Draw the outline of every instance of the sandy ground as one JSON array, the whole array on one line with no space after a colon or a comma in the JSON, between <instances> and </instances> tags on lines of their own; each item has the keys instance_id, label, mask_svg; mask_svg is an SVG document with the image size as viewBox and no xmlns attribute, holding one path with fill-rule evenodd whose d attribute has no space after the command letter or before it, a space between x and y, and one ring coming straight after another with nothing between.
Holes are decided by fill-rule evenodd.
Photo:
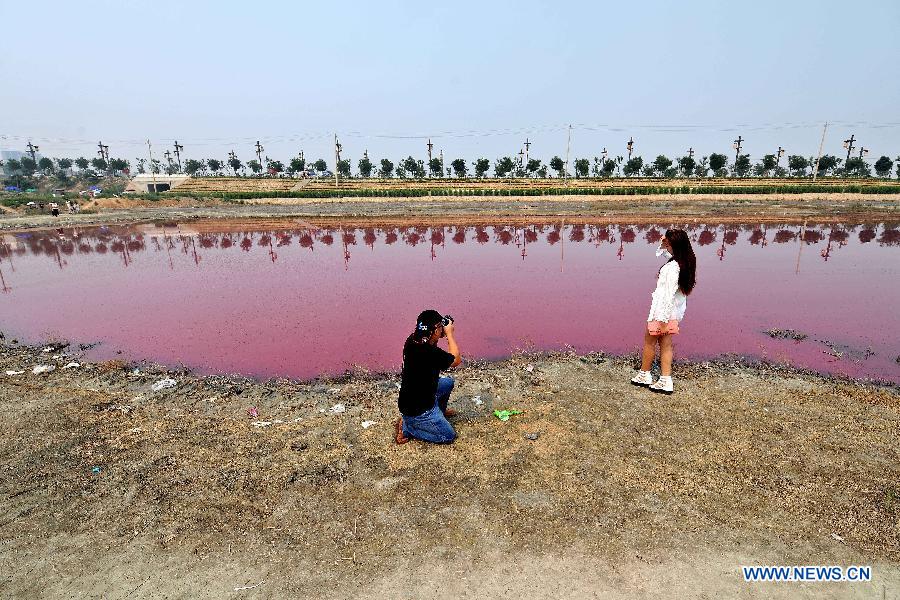
<instances>
[{"instance_id":1,"label":"sandy ground","mask_svg":"<svg viewBox=\"0 0 900 600\"><path fill-rule=\"evenodd\" d=\"M47 352L6 342L0 353L0 596L15 598L897 598L900 582L900 388L828 378L772 366L725 362L676 365L677 394L666 398L629 385L632 361L593 354L518 355L499 363L465 363L452 398L459 440L450 446L391 443L398 376L359 373L331 380L258 382L227 376L204 376L118 362L62 367L81 360L75 346ZM871 583L743 583L741 564L873 565ZM524 410L504 423L492 416L494 408ZM172 377L175 387L152 391L153 382ZM31 370L42 363L57 367L38 376Z\"/></svg>"},{"instance_id":2,"label":"sandy ground","mask_svg":"<svg viewBox=\"0 0 900 600\"><path fill-rule=\"evenodd\" d=\"M407 218L419 221L434 219L444 220L494 216L539 221L560 217L601 218L611 222L647 222L699 220L714 222L801 222L805 220L900 220L900 204L896 196L856 194L802 194L788 195L771 194L740 197L731 195L577 196L486 198L482 197L426 198L345 198L337 200L302 199L270 199L246 201L242 204L208 201L168 199L156 202L121 199L102 199L86 205L83 213L54 217L21 210L0 214L0 230L78 226L82 225L202 219L314 218Z\"/></svg>"}]
</instances>

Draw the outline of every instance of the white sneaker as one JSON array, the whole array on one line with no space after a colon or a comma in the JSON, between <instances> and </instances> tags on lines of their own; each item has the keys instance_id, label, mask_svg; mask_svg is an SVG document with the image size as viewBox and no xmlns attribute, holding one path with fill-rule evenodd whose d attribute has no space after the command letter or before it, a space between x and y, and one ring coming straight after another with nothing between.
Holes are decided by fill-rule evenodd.
<instances>
[{"instance_id":1,"label":"white sneaker","mask_svg":"<svg viewBox=\"0 0 900 600\"><path fill-rule=\"evenodd\" d=\"M650 371L638 371L637 375L631 379L631 383L636 386L649 387L653 383L652 376Z\"/></svg>"},{"instance_id":2,"label":"white sneaker","mask_svg":"<svg viewBox=\"0 0 900 600\"><path fill-rule=\"evenodd\" d=\"M671 376L661 376L658 380L649 386L649 389L654 392L670 395L674 392L673 380Z\"/></svg>"}]
</instances>

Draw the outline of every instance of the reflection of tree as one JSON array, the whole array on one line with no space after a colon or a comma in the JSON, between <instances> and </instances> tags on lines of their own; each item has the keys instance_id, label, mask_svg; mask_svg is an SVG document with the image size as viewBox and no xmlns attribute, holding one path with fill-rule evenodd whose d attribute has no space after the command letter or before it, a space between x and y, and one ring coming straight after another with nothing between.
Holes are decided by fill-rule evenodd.
<instances>
[{"instance_id":1,"label":"reflection of tree","mask_svg":"<svg viewBox=\"0 0 900 600\"><path fill-rule=\"evenodd\" d=\"M635 231L629 227L620 233L621 240L625 243L632 243L635 241L636 237Z\"/></svg>"},{"instance_id":2,"label":"reflection of tree","mask_svg":"<svg viewBox=\"0 0 900 600\"><path fill-rule=\"evenodd\" d=\"M573 225L569 233L569 240L572 242L582 242L585 236L584 229L584 225Z\"/></svg>"},{"instance_id":3,"label":"reflection of tree","mask_svg":"<svg viewBox=\"0 0 900 600\"><path fill-rule=\"evenodd\" d=\"M431 233L430 240L433 245L439 245L443 244L444 240L444 235L442 231L435 229Z\"/></svg>"},{"instance_id":4,"label":"reflection of tree","mask_svg":"<svg viewBox=\"0 0 900 600\"><path fill-rule=\"evenodd\" d=\"M781 244L791 242L797 238L797 233L793 231L789 230L782 229L777 231L774 237L774 242Z\"/></svg>"},{"instance_id":5,"label":"reflection of tree","mask_svg":"<svg viewBox=\"0 0 900 600\"><path fill-rule=\"evenodd\" d=\"M405 243L411 247L415 247L421 240L421 236L418 232L414 231L409 233L405 237Z\"/></svg>"},{"instance_id":6,"label":"reflection of tree","mask_svg":"<svg viewBox=\"0 0 900 600\"><path fill-rule=\"evenodd\" d=\"M803 241L807 244L816 244L824 239L824 235L820 231L813 229L806 229L803 235Z\"/></svg>"},{"instance_id":7,"label":"reflection of tree","mask_svg":"<svg viewBox=\"0 0 900 600\"><path fill-rule=\"evenodd\" d=\"M252 246L252 240L248 237L244 237L241 242L240 245L241 249L246 252L249 252Z\"/></svg>"},{"instance_id":8,"label":"reflection of tree","mask_svg":"<svg viewBox=\"0 0 900 600\"><path fill-rule=\"evenodd\" d=\"M486 244L489 240L489 234L485 231L484 227L475 227L476 236L475 239L480 244Z\"/></svg>"},{"instance_id":9,"label":"reflection of tree","mask_svg":"<svg viewBox=\"0 0 900 600\"><path fill-rule=\"evenodd\" d=\"M658 243L661 239L663 235L656 227L652 227L645 233L645 238L648 243L652 245Z\"/></svg>"},{"instance_id":10,"label":"reflection of tree","mask_svg":"<svg viewBox=\"0 0 900 600\"><path fill-rule=\"evenodd\" d=\"M326 233L319 238L319 241L328 246L330 246L333 244L334 240L333 236L329 233Z\"/></svg>"},{"instance_id":11,"label":"reflection of tree","mask_svg":"<svg viewBox=\"0 0 900 600\"><path fill-rule=\"evenodd\" d=\"M108 249L105 243L101 242L100 243L96 245L95 249L97 253L102 255L107 253Z\"/></svg>"},{"instance_id":12,"label":"reflection of tree","mask_svg":"<svg viewBox=\"0 0 900 600\"><path fill-rule=\"evenodd\" d=\"M735 245L738 239L739 232L735 230L726 231L723 237L723 243L730 245Z\"/></svg>"},{"instance_id":13,"label":"reflection of tree","mask_svg":"<svg viewBox=\"0 0 900 600\"><path fill-rule=\"evenodd\" d=\"M258 246L263 247L271 245L271 236L267 233L263 233L257 243Z\"/></svg>"},{"instance_id":14,"label":"reflection of tree","mask_svg":"<svg viewBox=\"0 0 900 600\"><path fill-rule=\"evenodd\" d=\"M465 228L461 226L457 226L452 239L455 244L461 244L465 243L466 239L466 232Z\"/></svg>"},{"instance_id":15,"label":"reflection of tree","mask_svg":"<svg viewBox=\"0 0 900 600\"><path fill-rule=\"evenodd\" d=\"M555 228L550 231L547 235L546 239L549 245L554 245L560 241L561 237L559 228Z\"/></svg>"},{"instance_id":16,"label":"reflection of tree","mask_svg":"<svg viewBox=\"0 0 900 600\"><path fill-rule=\"evenodd\" d=\"M226 236L223 236L219 244L220 248L224 248L225 249L230 248L233 244L233 240L232 240L230 235Z\"/></svg>"},{"instance_id":17,"label":"reflection of tree","mask_svg":"<svg viewBox=\"0 0 900 600\"><path fill-rule=\"evenodd\" d=\"M395 243L398 239L398 235L395 230L389 230L385 237L385 244L391 245Z\"/></svg>"},{"instance_id":18,"label":"reflection of tree","mask_svg":"<svg viewBox=\"0 0 900 600\"><path fill-rule=\"evenodd\" d=\"M538 232L533 228L525 229L523 236L526 243L533 243L537 242L538 238Z\"/></svg>"},{"instance_id":19,"label":"reflection of tree","mask_svg":"<svg viewBox=\"0 0 900 600\"><path fill-rule=\"evenodd\" d=\"M760 229L754 229L751 235L748 240L751 245L759 245L764 239L764 232Z\"/></svg>"},{"instance_id":20,"label":"reflection of tree","mask_svg":"<svg viewBox=\"0 0 900 600\"><path fill-rule=\"evenodd\" d=\"M513 234L509 231L505 229L500 229L494 228L498 243L499 242L503 245L508 245L513 239Z\"/></svg>"},{"instance_id":21,"label":"reflection of tree","mask_svg":"<svg viewBox=\"0 0 900 600\"><path fill-rule=\"evenodd\" d=\"M364 231L364 235L363 239L364 243L372 249L374 249L374 243L376 242L377 238L374 228L366 228Z\"/></svg>"},{"instance_id":22,"label":"reflection of tree","mask_svg":"<svg viewBox=\"0 0 900 600\"><path fill-rule=\"evenodd\" d=\"M893 246L900 245L900 230L893 228L885 228L878 240L879 245L886 246Z\"/></svg>"},{"instance_id":23,"label":"reflection of tree","mask_svg":"<svg viewBox=\"0 0 900 600\"><path fill-rule=\"evenodd\" d=\"M716 241L716 233L706 227L699 235L697 241L700 246L704 246L709 245Z\"/></svg>"},{"instance_id":24,"label":"reflection of tree","mask_svg":"<svg viewBox=\"0 0 900 600\"><path fill-rule=\"evenodd\" d=\"M345 231L342 235L342 240L343 244L348 245L356 245L356 237L355 230L351 230L349 231Z\"/></svg>"},{"instance_id":25,"label":"reflection of tree","mask_svg":"<svg viewBox=\"0 0 900 600\"><path fill-rule=\"evenodd\" d=\"M860 243L867 243L876 238L876 233L874 229L870 227L864 229L859 232L858 237Z\"/></svg>"}]
</instances>

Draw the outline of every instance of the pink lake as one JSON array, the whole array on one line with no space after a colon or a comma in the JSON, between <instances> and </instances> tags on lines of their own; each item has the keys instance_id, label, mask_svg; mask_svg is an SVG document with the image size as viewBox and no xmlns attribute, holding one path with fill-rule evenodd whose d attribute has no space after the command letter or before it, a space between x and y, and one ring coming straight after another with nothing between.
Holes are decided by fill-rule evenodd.
<instances>
[{"instance_id":1,"label":"pink lake","mask_svg":"<svg viewBox=\"0 0 900 600\"><path fill-rule=\"evenodd\" d=\"M0 331L23 342L40 343L51 338L99 344L87 353L93 359L123 358L189 366L202 373L224 372L304 378L339 373L358 365L371 370L398 370L402 344L420 310L431 307L454 316L463 357L502 358L519 349L596 351L624 354L638 351L658 267L655 249L666 226L553 223L512 226L500 220L489 225L357 226L349 223L315 227L301 222L217 223L213 221L55 230L2 235L0 250ZM895 306L900 290L900 232L896 224L716 225L687 226L698 260L698 281L676 344L676 358L711 358L733 352L830 373L900 382L900 313ZM792 329L809 334L803 342L773 339L763 333L770 328Z\"/></svg>"}]
</instances>

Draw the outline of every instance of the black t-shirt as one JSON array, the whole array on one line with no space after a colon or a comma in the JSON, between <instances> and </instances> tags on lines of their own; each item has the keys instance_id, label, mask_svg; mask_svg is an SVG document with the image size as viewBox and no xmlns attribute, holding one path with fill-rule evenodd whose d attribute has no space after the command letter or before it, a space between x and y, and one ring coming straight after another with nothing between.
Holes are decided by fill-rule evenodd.
<instances>
[{"instance_id":1,"label":"black t-shirt","mask_svg":"<svg viewBox=\"0 0 900 600\"><path fill-rule=\"evenodd\" d=\"M440 371L448 369L455 359L453 355L434 345L424 342L419 343L408 337L404 347L404 356L401 386L398 402L399 409L402 414L411 417L420 415L433 408Z\"/></svg>"}]
</instances>

